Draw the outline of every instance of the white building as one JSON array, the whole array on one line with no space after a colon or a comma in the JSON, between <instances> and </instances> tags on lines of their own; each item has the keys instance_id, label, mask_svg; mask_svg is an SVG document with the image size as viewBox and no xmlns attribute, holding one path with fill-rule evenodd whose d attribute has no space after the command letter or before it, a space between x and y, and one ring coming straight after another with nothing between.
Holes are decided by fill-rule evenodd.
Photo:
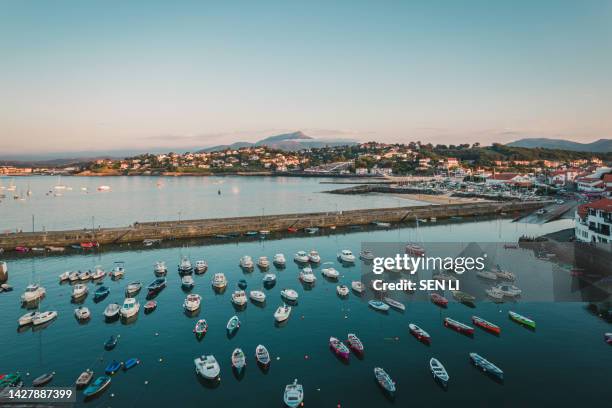
<instances>
[{"instance_id":1,"label":"white building","mask_svg":"<svg viewBox=\"0 0 612 408\"><path fill-rule=\"evenodd\" d=\"M578 241L587 242L598 242L605 243L612 242L611 229L612 231L612 199L604 198L590 203L579 206L575 215L575 236Z\"/></svg>"}]
</instances>

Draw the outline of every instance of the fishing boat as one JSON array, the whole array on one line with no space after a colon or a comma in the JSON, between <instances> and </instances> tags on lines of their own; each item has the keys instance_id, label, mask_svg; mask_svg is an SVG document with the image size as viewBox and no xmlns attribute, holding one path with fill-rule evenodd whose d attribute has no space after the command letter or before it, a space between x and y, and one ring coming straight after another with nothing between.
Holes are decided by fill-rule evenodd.
<instances>
[{"instance_id":1,"label":"fishing boat","mask_svg":"<svg viewBox=\"0 0 612 408\"><path fill-rule=\"evenodd\" d=\"M347 286L343 285L337 285L336 287L336 291L338 295L338 296L343 297L348 296L349 292L349 288Z\"/></svg>"},{"instance_id":2,"label":"fishing boat","mask_svg":"<svg viewBox=\"0 0 612 408\"><path fill-rule=\"evenodd\" d=\"M437 293L431 293L430 297L432 302L437 305L443 307L447 307L448 303L448 300L444 297L441 295Z\"/></svg>"},{"instance_id":3,"label":"fishing boat","mask_svg":"<svg viewBox=\"0 0 612 408\"><path fill-rule=\"evenodd\" d=\"M212 284L213 287L217 289L222 289L226 287L227 285L227 280L224 274L222 273L215 273L213 277Z\"/></svg>"},{"instance_id":4,"label":"fishing boat","mask_svg":"<svg viewBox=\"0 0 612 408\"><path fill-rule=\"evenodd\" d=\"M88 289L87 285L83 284L77 284L73 286L72 295L71 295L74 300L82 298L88 294Z\"/></svg>"},{"instance_id":5,"label":"fishing boat","mask_svg":"<svg viewBox=\"0 0 612 408\"><path fill-rule=\"evenodd\" d=\"M137 315L139 311L140 305L138 301L134 298L125 298L124 302L120 311L121 318L128 319Z\"/></svg>"},{"instance_id":6,"label":"fishing boat","mask_svg":"<svg viewBox=\"0 0 612 408\"><path fill-rule=\"evenodd\" d=\"M425 249L421 246L415 243L410 243L406 245L405 249L405 253L413 257L425 256Z\"/></svg>"},{"instance_id":7,"label":"fishing boat","mask_svg":"<svg viewBox=\"0 0 612 408\"><path fill-rule=\"evenodd\" d=\"M365 292L365 285L360 281L352 281L351 283L351 287L353 291L358 292L356 293L361 294Z\"/></svg>"},{"instance_id":8,"label":"fishing boat","mask_svg":"<svg viewBox=\"0 0 612 408\"><path fill-rule=\"evenodd\" d=\"M440 361L435 358L431 358L429 362L430 368L434 379L440 383L443 387L447 387L449 379L449 376L445 368Z\"/></svg>"},{"instance_id":9,"label":"fishing boat","mask_svg":"<svg viewBox=\"0 0 612 408\"><path fill-rule=\"evenodd\" d=\"M88 281L91 279L91 275L92 276L90 271L84 271L79 274L79 280L82 281Z\"/></svg>"},{"instance_id":10,"label":"fishing boat","mask_svg":"<svg viewBox=\"0 0 612 408\"><path fill-rule=\"evenodd\" d=\"M37 284L31 284L26 287L25 292L21 296L21 301L24 303L29 303L37 301L41 299L45 296L46 292L45 288Z\"/></svg>"},{"instance_id":11,"label":"fishing boat","mask_svg":"<svg viewBox=\"0 0 612 408\"><path fill-rule=\"evenodd\" d=\"M297 292L295 290L291 289L282 289L280 293L282 298L291 302L293 302L297 301L299 296Z\"/></svg>"},{"instance_id":12,"label":"fishing boat","mask_svg":"<svg viewBox=\"0 0 612 408\"><path fill-rule=\"evenodd\" d=\"M118 342L118 336L112 335L111 335L108 340L104 343L104 349L108 351L111 350L115 348Z\"/></svg>"},{"instance_id":13,"label":"fishing boat","mask_svg":"<svg viewBox=\"0 0 612 408\"><path fill-rule=\"evenodd\" d=\"M374 253L371 250L365 249L361 251L360 250L359 258L364 261L372 261L375 257Z\"/></svg>"},{"instance_id":14,"label":"fishing boat","mask_svg":"<svg viewBox=\"0 0 612 408\"><path fill-rule=\"evenodd\" d=\"M249 296L252 301L261 303L265 302L266 298L266 296L264 292L256 290L254 290L249 292Z\"/></svg>"},{"instance_id":15,"label":"fishing boat","mask_svg":"<svg viewBox=\"0 0 612 408\"><path fill-rule=\"evenodd\" d=\"M111 279L116 280L123 278L125 274L125 269L124 262L120 261L116 261L113 268L109 274L111 278Z\"/></svg>"},{"instance_id":16,"label":"fishing boat","mask_svg":"<svg viewBox=\"0 0 612 408\"><path fill-rule=\"evenodd\" d=\"M144 313L147 314L152 313L157 307L157 302L154 300L150 300L146 302L144 306Z\"/></svg>"},{"instance_id":17,"label":"fishing boat","mask_svg":"<svg viewBox=\"0 0 612 408\"><path fill-rule=\"evenodd\" d=\"M276 321L280 323L281 322L285 321L289 318L292 308L292 307L285 304L279 306L274 313L274 317Z\"/></svg>"},{"instance_id":18,"label":"fishing boat","mask_svg":"<svg viewBox=\"0 0 612 408\"><path fill-rule=\"evenodd\" d=\"M94 301L100 300L106 297L110 293L110 289L108 287L104 286L101 286L95 290L94 295Z\"/></svg>"},{"instance_id":19,"label":"fishing boat","mask_svg":"<svg viewBox=\"0 0 612 408\"><path fill-rule=\"evenodd\" d=\"M206 320L205 319L201 319L196 322L193 332L195 333L196 337L200 338L206 334L208 329L208 325Z\"/></svg>"},{"instance_id":20,"label":"fishing boat","mask_svg":"<svg viewBox=\"0 0 612 408\"><path fill-rule=\"evenodd\" d=\"M192 274L193 270L193 268L191 262L188 257L183 256L185 257L182 257L179 265L178 266L178 270L179 274L184 275Z\"/></svg>"},{"instance_id":21,"label":"fishing boat","mask_svg":"<svg viewBox=\"0 0 612 408\"><path fill-rule=\"evenodd\" d=\"M95 267L93 273L92 271L91 278L92 280L97 281L104 278L106 275L106 273L102 267L98 265L98 266Z\"/></svg>"},{"instance_id":22,"label":"fishing boat","mask_svg":"<svg viewBox=\"0 0 612 408\"><path fill-rule=\"evenodd\" d=\"M32 311L25 314L21 316L18 320L19 327L20 326L26 326L30 324L32 324L34 317L40 312L36 311Z\"/></svg>"},{"instance_id":23,"label":"fishing boat","mask_svg":"<svg viewBox=\"0 0 612 408\"><path fill-rule=\"evenodd\" d=\"M164 261L157 261L155 265L154 266L154 274L157 276L165 276L167 273L167 267Z\"/></svg>"},{"instance_id":24,"label":"fishing boat","mask_svg":"<svg viewBox=\"0 0 612 408\"><path fill-rule=\"evenodd\" d=\"M316 276L311 272L313 271L309 272L302 270L301 270L299 274L299 278L302 282L307 284L311 284L315 283L316 279Z\"/></svg>"},{"instance_id":25,"label":"fishing boat","mask_svg":"<svg viewBox=\"0 0 612 408\"><path fill-rule=\"evenodd\" d=\"M262 280L263 284L266 285L271 285L275 283L276 281L276 275L272 273L269 273L265 274Z\"/></svg>"},{"instance_id":26,"label":"fishing boat","mask_svg":"<svg viewBox=\"0 0 612 408\"><path fill-rule=\"evenodd\" d=\"M488 271L482 270L484 271L477 271L476 274L478 277L489 280L497 280L498 278L497 274L493 273L495 272Z\"/></svg>"},{"instance_id":27,"label":"fishing boat","mask_svg":"<svg viewBox=\"0 0 612 408\"><path fill-rule=\"evenodd\" d=\"M323 268L321 271L322 275L330 279L338 279L340 275L338 271L332 267L328 267L330 268Z\"/></svg>"},{"instance_id":28,"label":"fishing boat","mask_svg":"<svg viewBox=\"0 0 612 408\"><path fill-rule=\"evenodd\" d=\"M232 293L231 297L232 303L233 303L237 306L241 307L247 304L247 297L245 291L243 290L237 290Z\"/></svg>"},{"instance_id":29,"label":"fishing boat","mask_svg":"<svg viewBox=\"0 0 612 408\"><path fill-rule=\"evenodd\" d=\"M347 336L347 343L350 349L354 351L357 354L361 355L364 351L364 347L361 341L355 334L351 333L350 332Z\"/></svg>"},{"instance_id":30,"label":"fishing boat","mask_svg":"<svg viewBox=\"0 0 612 408\"><path fill-rule=\"evenodd\" d=\"M469 353L469 355L471 360L473 364L487 374L502 380L504 375L503 371L495 365L478 354L473 352Z\"/></svg>"},{"instance_id":31,"label":"fishing boat","mask_svg":"<svg viewBox=\"0 0 612 408\"><path fill-rule=\"evenodd\" d=\"M268 367L271 361L270 355L266 347L260 344L256 348L255 356L256 358L257 363L263 367L266 368Z\"/></svg>"},{"instance_id":32,"label":"fishing boat","mask_svg":"<svg viewBox=\"0 0 612 408\"><path fill-rule=\"evenodd\" d=\"M490 298L496 303L502 303L504 300L504 293L497 288L496 287L493 287L485 289L485 292L489 298Z\"/></svg>"},{"instance_id":33,"label":"fishing boat","mask_svg":"<svg viewBox=\"0 0 612 408\"><path fill-rule=\"evenodd\" d=\"M226 327L228 334L233 335L240 327L241 323L238 317L234 315L228 321Z\"/></svg>"},{"instance_id":34,"label":"fishing boat","mask_svg":"<svg viewBox=\"0 0 612 408\"><path fill-rule=\"evenodd\" d=\"M308 255L309 259L309 262L316 264L320 263L321 262L321 258L319 254L316 250L315 251L314 249L310 251Z\"/></svg>"},{"instance_id":35,"label":"fishing boat","mask_svg":"<svg viewBox=\"0 0 612 408\"><path fill-rule=\"evenodd\" d=\"M108 375L113 375L122 367L122 363L115 360L114 360L108 364L105 369L105 373Z\"/></svg>"},{"instance_id":36,"label":"fishing boat","mask_svg":"<svg viewBox=\"0 0 612 408\"><path fill-rule=\"evenodd\" d=\"M474 331L474 328L448 317L447 316L444 320L444 326L452 329L460 333L469 335L473 335Z\"/></svg>"},{"instance_id":37,"label":"fishing boat","mask_svg":"<svg viewBox=\"0 0 612 408\"><path fill-rule=\"evenodd\" d=\"M244 353L241 348L235 348L231 355L231 360L232 366L236 371L238 374L242 373L244 369L246 366L246 357Z\"/></svg>"},{"instance_id":38,"label":"fishing boat","mask_svg":"<svg viewBox=\"0 0 612 408\"><path fill-rule=\"evenodd\" d=\"M393 396L396 390L396 384L387 373L383 369L379 367L374 367L374 373L375 377L378 383L382 388L386 392Z\"/></svg>"},{"instance_id":39,"label":"fishing boat","mask_svg":"<svg viewBox=\"0 0 612 408\"><path fill-rule=\"evenodd\" d=\"M197 294L189 294L186 298L183 304L184 309L188 312L194 312L198 310L200 308L201 304L201 296Z\"/></svg>"},{"instance_id":40,"label":"fishing boat","mask_svg":"<svg viewBox=\"0 0 612 408\"><path fill-rule=\"evenodd\" d=\"M370 300L368 303L369 306L378 311L381 311L385 312L389 310L390 306L383 302L378 300Z\"/></svg>"},{"instance_id":41,"label":"fishing boat","mask_svg":"<svg viewBox=\"0 0 612 408\"><path fill-rule=\"evenodd\" d=\"M194 287L195 283L195 282L192 276L190 275L186 275L181 278L181 285L183 289L188 290L192 289Z\"/></svg>"},{"instance_id":42,"label":"fishing boat","mask_svg":"<svg viewBox=\"0 0 612 408\"><path fill-rule=\"evenodd\" d=\"M90 310L86 307L84 306L80 306L74 310L75 316L77 320L84 321L90 318L91 314Z\"/></svg>"},{"instance_id":43,"label":"fishing boat","mask_svg":"<svg viewBox=\"0 0 612 408\"><path fill-rule=\"evenodd\" d=\"M32 324L35 326L41 325L54 320L58 315L58 311L45 311L43 312L37 313L32 319Z\"/></svg>"},{"instance_id":44,"label":"fishing boat","mask_svg":"<svg viewBox=\"0 0 612 408\"><path fill-rule=\"evenodd\" d=\"M294 256L294 261L298 263L307 263L309 262L309 258L307 253L304 251L298 251Z\"/></svg>"},{"instance_id":45,"label":"fishing boat","mask_svg":"<svg viewBox=\"0 0 612 408\"><path fill-rule=\"evenodd\" d=\"M501 331L500 327L480 317L476 316L472 316L472 322L477 326L489 332L499 335Z\"/></svg>"},{"instance_id":46,"label":"fishing boat","mask_svg":"<svg viewBox=\"0 0 612 408\"><path fill-rule=\"evenodd\" d=\"M254 267L254 263L251 257L247 255L245 255L240 258L239 264L242 269L250 270L251 269Z\"/></svg>"},{"instance_id":47,"label":"fishing boat","mask_svg":"<svg viewBox=\"0 0 612 408\"><path fill-rule=\"evenodd\" d=\"M204 260L197 260L195 264L195 273L198 274L202 274L206 272L208 268L208 265L206 261Z\"/></svg>"},{"instance_id":48,"label":"fishing boat","mask_svg":"<svg viewBox=\"0 0 612 408\"><path fill-rule=\"evenodd\" d=\"M94 383L87 387L83 392L84 398L90 398L102 392L110 385L111 381L111 377L107 376L102 376L95 379Z\"/></svg>"},{"instance_id":49,"label":"fishing boat","mask_svg":"<svg viewBox=\"0 0 612 408\"><path fill-rule=\"evenodd\" d=\"M512 320L520 324L528 327L534 329L536 328L536 322L533 320L529 318L512 311L509 311L508 313L511 320Z\"/></svg>"},{"instance_id":50,"label":"fishing boat","mask_svg":"<svg viewBox=\"0 0 612 408\"><path fill-rule=\"evenodd\" d=\"M220 367L217 361L213 355L203 355L200 357L195 359L194 362L197 375L198 374L205 379L210 380L216 380L220 373Z\"/></svg>"},{"instance_id":51,"label":"fishing boat","mask_svg":"<svg viewBox=\"0 0 612 408\"><path fill-rule=\"evenodd\" d=\"M139 293L142 287L142 283L138 281L133 281L128 284L126 288L126 296L131 297L135 296L138 292Z\"/></svg>"},{"instance_id":52,"label":"fishing boat","mask_svg":"<svg viewBox=\"0 0 612 408\"><path fill-rule=\"evenodd\" d=\"M431 342L431 336L424 330L415 324L411 323L409 325L409 330L412 335L418 340L428 344Z\"/></svg>"},{"instance_id":53,"label":"fishing boat","mask_svg":"<svg viewBox=\"0 0 612 408\"><path fill-rule=\"evenodd\" d=\"M278 267L284 267L286 264L286 260L284 254L280 253L274 255L273 260L274 265Z\"/></svg>"},{"instance_id":54,"label":"fishing boat","mask_svg":"<svg viewBox=\"0 0 612 408\"><path fill-rule=\"evenodd\" d=\"M118 317L118 315L120 311L120 305L116 303L112 303L108 305L107 305L104 311L104 315L106 319L112 319Z\"/></svg>"},{"instance_id":55,"label":"fishing boat","mask_svg":"<svg viewBox=\"0 0 612 408\"><path fill-rule=\"evenodd\" d=\"M388 297L384 297L383 299L383 303L384 302L395 309L402 311L405 311L405 305L402 303L392 298Z\"/></svg>"},{"instance_id":56,"label":"fishing boat","mask_svg":"<svg viewBox=\"0 0 612 408\"><path fill-rule=\"evenodd\" d=\"M122 363L123 367L123 370L126 371L140 364L140 360L136 358L131 358Z\"/></svg>"},{"instance_id":57,"label":"fishing boat","mask_svg":"<svg viewBox=\"0 0 612 408\"><path fill-rule=\"evenodd\" d=\"M338 339L334 337L330 337L329 342L330 349L339 357L345 360L348 360L349 358L350 353L348 348Z\"/></svg>"},{"instance_id":58,"label":"fishing boat","mask_svg":"<svg viewBox=\"0 0 612 408\"><path fill-rule=\"evenodd\" d=\"M454 299L461 303L468 304L473 304L473 303L476 299L474 296L462 291L452 291L452 295Z\"/></svg>"},{"instance_id":59,"label":"fishing boat","mask_svg":"<svg viewBox=\"0 0 612 408\"><path fill-rule=\"evenodd\" d=\"M270 263L267 257L266 256L262 256L258 258L257 264L259 268L265 270L269 268L270 267Z\"/></svg>"},{"instance_id":60,"label":"fishing boat","mask_svg":"<svg viewBox=\"0 0 612 408\"><path fill-rule=\"evenodd\" d=\"M286 385L283 399L286 406L290 408L296 408L302 405L304 394L303 386L297 383L298 379L295 379L293 383Z\"/></svg>"},{"instance_id":61,"label":"fishing boat","mask_svg":"<svg viewBox=\"0 0 612 408\"><path fill-rule=\"evenodd\" d=\"M343 249L337 256L338 258L342 263L351 264L355 262L355 257L351 251L347 249Z\"/></svg>"},{"instance_id":62,"label":"fishing boat","mask_svg":"<svg viewBox=\"0 0 612 408\"><path fill-rule=\"evenodd\" d=\"M86 369L85 371L80 374L75 382L75 383L76 388L83 388L87 386L91 381L93 377L94 373L91 369Z\"/></svg>"},{"instance_id":63,"label":"fishing boat","mask_svg":"<svg viewBox=\"0 0 612 408\"><path fill-rule=\"evenodd\" d=\"M517 297L521 295L522 294L522 290L516 286L514 285L509 285L504 284L496 286L496 289L503 293L504 296L509 297Z\"/></svg>"},{"instance_id":64,"label":"fishing boat","mask_svg":"<svg viewBox=\"0 0 612 408\"><path fill-rule=\"evenodd\" d=\"M148 293L149 295L153 295L158 293L166 287L166 285L167 281L165 277L159 277L161 278L157 278L147 286Z\"/></svg>"},{"instance_id":65,"label":"fishing boat","mask_svg":"<svg viewBox=\"0 0 612 408\"><path fill-rule=\"evenodd\" d=\"M53 379L55 372L50 372L52 373L47 373L43 374L36 378L32 381L32 386L37 387L41 387L49 383Z\"/></svg>"}]
</instances>

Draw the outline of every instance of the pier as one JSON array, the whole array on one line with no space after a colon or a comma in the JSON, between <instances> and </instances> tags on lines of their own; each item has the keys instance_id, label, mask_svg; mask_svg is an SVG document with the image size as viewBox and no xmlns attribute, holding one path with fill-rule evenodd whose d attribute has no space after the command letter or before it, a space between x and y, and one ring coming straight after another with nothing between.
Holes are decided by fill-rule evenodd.
<instances>
[{"instance_id":1,"label":"pier","mask_svg":"<svg viewBox=\"0 0 612 408\"><path fill-rule=\"evenodd\" d=\"M483 202L478 203L432 205L403 207L308 213L187 220L182 221L138 222L126 227L56 231L11 233L0 235L0 247L6 251L12 251L18 246L32 247L67 246L89 241L97 241L100 245L139 242L148 239L187 239L213 237L217 235L232 234L241 234L252 231L286 232L288 228L301 229L311 227L325 228L367 225L376 222L399 223L431 218L444 219L455 217L472 217L537 210L549 202Z\"/></svg>"}]
</instances>

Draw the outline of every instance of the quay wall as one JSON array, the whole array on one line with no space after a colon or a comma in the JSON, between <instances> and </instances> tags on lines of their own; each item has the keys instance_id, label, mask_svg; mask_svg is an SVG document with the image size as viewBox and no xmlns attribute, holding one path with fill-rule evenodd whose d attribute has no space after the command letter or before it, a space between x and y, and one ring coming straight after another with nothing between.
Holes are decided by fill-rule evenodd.
<instances>
[{"instance_id":1,"label":"quay wall","mask_svg":"<svg viewBox=\"0 0 612 408\"><path fill-rule=\"evenodd\" d=\"M504 212L531 211L545 206L548 202L484 202L479 203L432 205L405 207L369 209L347 211L307 213L208 219L136 223L128 227L104 228L93 230L79 230L9 233L0 235L0 247L7 251L12 250L17 246L35 247L54 246L66 246L86 241L95 240L102 245L131 242L141 242L146 239L184 239L208 237L223 234L233 234L264 230L285 232L290 226L299 229L310 227L325 228L335 226L365 225L376 221L396 223L413 221L418 219L435 217L439 219L454 217L466 217L496 214Z\"/></svg>"}]
</instances>

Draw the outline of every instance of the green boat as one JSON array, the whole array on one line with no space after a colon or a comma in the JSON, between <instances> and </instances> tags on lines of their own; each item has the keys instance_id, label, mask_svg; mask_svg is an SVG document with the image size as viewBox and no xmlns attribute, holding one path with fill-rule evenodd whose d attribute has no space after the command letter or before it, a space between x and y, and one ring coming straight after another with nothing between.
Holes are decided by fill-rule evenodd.
<instances>
[{"instance_id":1,"label":"green boat","mask_svg":"<svg viewBox=\"0 0 612 408\"><path fill-rule=\"evenodd\" d=\"M21 379L21 377L19 373L12 373L4 375L0 375L0 388L2 388L6 386L11 386L17 384Z\"/></svg>"},{"instance_id":2,"label":"green boat","mask_svg":"<svg viewBox=\"0 0 612 408\"><path fill-rule=\"evenodd\" d=\"M512 311L509 311L509 315L510 319L518 323L528 327L534 329L536 328L536 324L534 320L531 319Z\"/></svg>"}]
</instances>

